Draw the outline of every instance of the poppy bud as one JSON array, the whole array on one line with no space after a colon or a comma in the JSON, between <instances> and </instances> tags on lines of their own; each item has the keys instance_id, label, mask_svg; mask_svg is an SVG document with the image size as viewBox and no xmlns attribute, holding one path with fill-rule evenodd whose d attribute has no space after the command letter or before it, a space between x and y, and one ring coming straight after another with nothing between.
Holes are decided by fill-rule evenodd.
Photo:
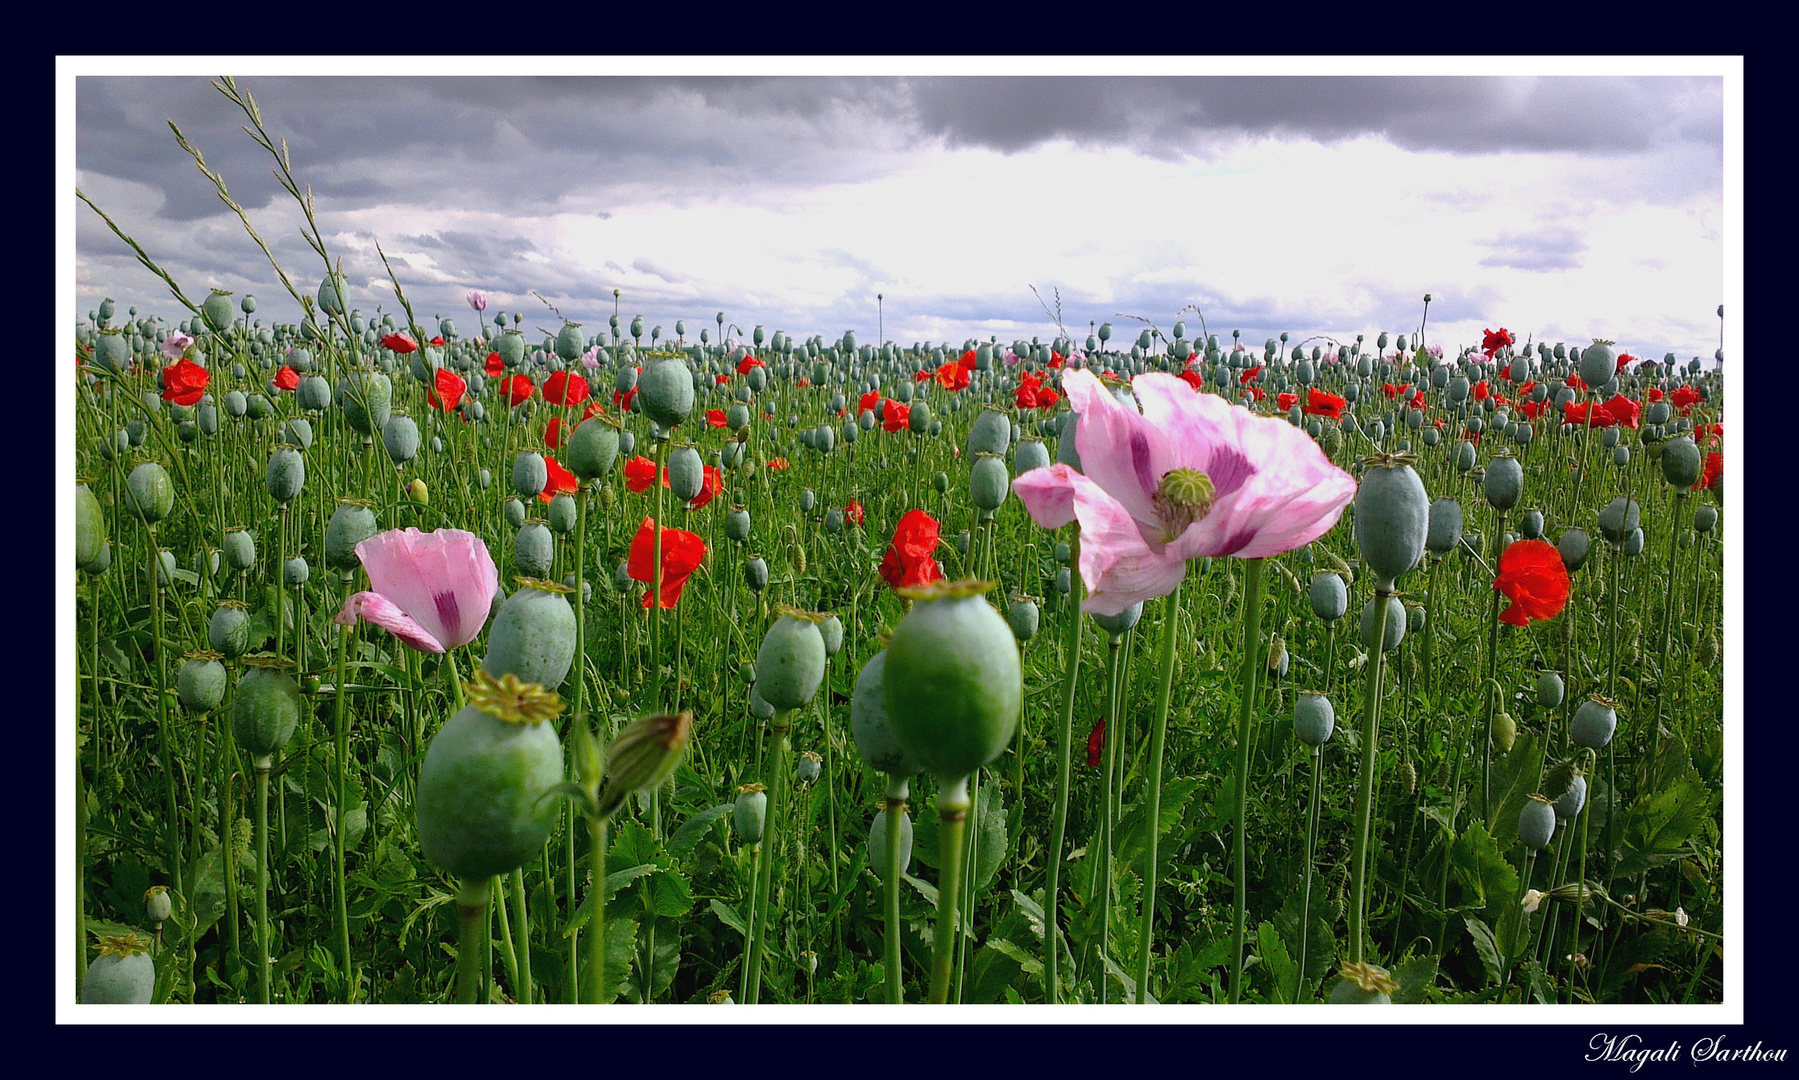
<instances>
[{"instance_id":1,"label":"poppy bud","mask_svg":"<svg viewBox=\"0 0 1799 1080\"><path fill-rule=\"evenodd\" d=\"M675 715L662 714L639 719L619 732L607 748L605 778L600 787L596 801L598 812L604 817L614 813L631 793L652 790L671 776L690 737L692 718L690 711Z\"/></svg>"},{"instance_id":2,"label":"poppy bud","mask_svg":"<svg viewBox=\"0 0 1799 1080\"><path fill-rule=\"evenodd\" d=\"M763 835L767 805L766 786L759 782L740 786L733 808L732 818L734 835L740 844L753 845L759 843Z\"/></svg>"},{"instance_id":3,"label":"poppy bud","mask_svg":"<svg viewBox=\"0 0 1799 1080\"><path fill-rule=\"evenodd\" d=\"M1323 695L1311 693L1300 693L1295 700L1293 724L1295 736L1307 745L1317 747L1329 741L1334 731L1334 707L1328 698Z\"/></svg>"},{"instance_id":4,"label":"poppy bud","mask_svg":"<svg viewBox=\"0 0 1799 1080\"><path fill-rule=\"evenodd\" d=\"M869 867L879 880L884 880L890 861L888 842L889 816L892 809L884 799L870 827L869 840ZM901 872L905 873L910 865L914 834L913 827L909 814L903 806L899 810L899 863Z\"/></svg>"}]
</instances>

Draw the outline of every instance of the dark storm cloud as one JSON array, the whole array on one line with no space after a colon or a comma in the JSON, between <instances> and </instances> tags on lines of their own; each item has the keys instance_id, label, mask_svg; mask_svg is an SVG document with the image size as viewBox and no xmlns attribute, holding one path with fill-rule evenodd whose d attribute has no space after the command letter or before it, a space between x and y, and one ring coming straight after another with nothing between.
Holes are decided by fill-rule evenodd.
<instances>
[{"instance_id":1,"label":"dark storm cloud","mask_svg":"<svg viewBox=\"0 0 1799 1080\"><path fill-rule=\"evenodd\" d=\"M919 126L955 145L981 145L1012 153L1063 137L1079 143L1122 144L1159 156L1200 149L1210 140L1238 136L1302 136L1325 142L1381 134L1404 149L1464 153L1503 151L1575 151L1610 154L1640 151L1670 139L1722 144L1721 79L1668 78L1298 76L1294 77L924 78L910 81Z\"/></svg>"}]
</instances>

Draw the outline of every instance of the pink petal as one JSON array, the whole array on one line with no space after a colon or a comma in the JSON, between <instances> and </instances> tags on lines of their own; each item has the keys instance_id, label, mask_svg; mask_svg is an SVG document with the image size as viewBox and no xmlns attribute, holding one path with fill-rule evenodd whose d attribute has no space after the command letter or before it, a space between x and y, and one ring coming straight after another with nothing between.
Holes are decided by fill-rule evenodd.
<instances>
[{"instance_id":1,"label":"pink petal","mask_svg":"<svg viewBox=\"0 0 1799 1080\"><path fill-rule=\"evenodd\" d=\"M1089 371L1082 369L1064 375L1063 385L1072 407L1080 416L1074 433L1084 475L1099 485L1137 521L1146 544L1158 544L1159 521L1151 500L1164 472L1180 465L1171 442L1163 432L1147 423L1139 412L1122 402Z\"/></svg>"},{"instance_id":2,"label":"pink petal","mask_svg":"<svg viewBox=\"0 0 1799 1080\"><path fill-rule=\"evenodd\" d=\"M1029 471L1017 477L1012 484L1012 489L1018 496L1034 520L1044 529L1056 529L1075 520L1074 488L1070 478L1076 474L1066 465L1058 463L1050 466Z\"/></svg>"},{"instance_id":3,"label":"pink petal","mask_svg":"<svg viewBox=\"0 0 1799 1080\"><path fill-rule=\"evenodd\" d=\"M1104 490L1080 474L1073 474L1075 511L1081 526L1080 572L1090 594L1082 605L1082 611L1104 615L1118 615L1131 605L1171 593L1185 576L1185 559L1170 551L1159 553L1151 550L1141 537L1136 520Z\"/></svg>"},{"instance_id":4,"label":"pink petal","mask_svg":"<svg viewBox=\"0 0 1799 1080\"><path fill-rule=\"evenodd\" d=\"M343 607L333 621L339 625L354 625L355 618L359 617L391 632L412 648L422 651L441 654L446 650L432 635L381 594L366 591L354 594L346 600Z\"/></svg>"},{"instance_id":5,"label":"pink petal","mask_svg":"<svg viewBox=\"0 0 1799 1080\"><path fill-rule=\"evenodd\" d=\"M467 643L477 636L485 622L498 587L497 570L482 540L470 532L448 529L427 533L411 528L377 534L359 544L356 550L374 588L438 640L453 648Z\"/></svg>"}]
</instances>

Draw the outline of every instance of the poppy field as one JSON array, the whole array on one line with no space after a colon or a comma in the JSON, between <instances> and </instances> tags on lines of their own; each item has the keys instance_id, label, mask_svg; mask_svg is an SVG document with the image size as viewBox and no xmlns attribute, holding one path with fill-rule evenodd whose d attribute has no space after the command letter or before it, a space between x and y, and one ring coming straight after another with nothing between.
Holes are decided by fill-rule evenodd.
<instances>
[{"instance_id":1,"label":"poppy field","mask_svg":"<svg viewBox=\"0 0 1799 1080\"><path fill-rule=\"evenodd\" d=\"M390 270L385 291L354 289L314 231L318 267L269 270L305 318L260 319L252 295L186 293L108 216L106 223L170 289L173 317L104 302L76 325L76 606L74 939L60 943L82 1003L630 1004L1007 1003L1707 1003L1721 1000L1723 943L1723 387L1720 367L1609 341L1537 342L1502 328L1462 343L1416 328L1343 335L1299 328L1258 343L1207 325L1196 307L1155 322L1107 313L1072 331L1056 310L1033 337L928 343L764 329L754 312L698 312L662 325L631 313L631 296L577 323L534 296L428 317Z\"/></svg>"}]
</instances>

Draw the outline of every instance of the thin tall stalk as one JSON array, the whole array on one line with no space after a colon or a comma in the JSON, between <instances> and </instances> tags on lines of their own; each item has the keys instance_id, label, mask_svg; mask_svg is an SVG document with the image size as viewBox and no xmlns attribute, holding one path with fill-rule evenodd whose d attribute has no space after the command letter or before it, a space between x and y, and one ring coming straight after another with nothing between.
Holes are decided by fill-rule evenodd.
<instances>
[{"instance_id":1,"label":"thin tall stalk","mask_svg":"<svg viewBox=\"0 0 1799 1080\"><path fill-rule=\"evenodd\" d=\"M1151 741L1146 812L1146 843L1143 886L1144 894L1136 970L1136 999L1139 1004L1149 1001L1148 980L1153 951L1153 928L1155 901L1159 880L1158 859L1159 821L1164 751L1175 664L1175 643L1179 621L1181 585L1177 584L1165 603L1161 645L1158 654L1159 688ZM1259 589L1260 560L1252 560L1253 575Z\"/></svg>"}]
</instances>

